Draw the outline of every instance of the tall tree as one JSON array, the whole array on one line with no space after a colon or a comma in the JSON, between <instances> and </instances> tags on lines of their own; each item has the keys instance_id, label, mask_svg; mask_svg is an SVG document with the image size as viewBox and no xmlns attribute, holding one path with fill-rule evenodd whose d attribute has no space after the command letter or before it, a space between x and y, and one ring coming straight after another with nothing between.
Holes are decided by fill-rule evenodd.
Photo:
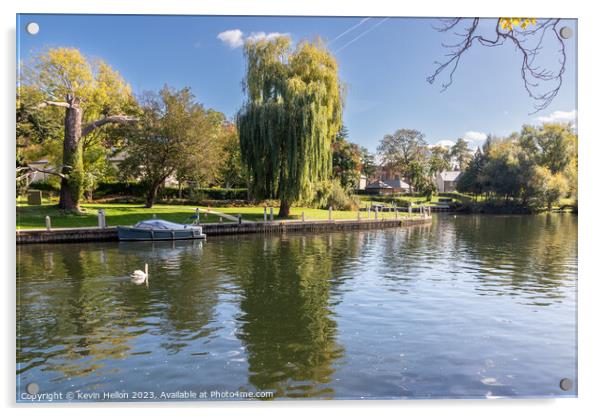
<instances>
[{"instance_id":1,"label":"tall tree","mask_svg":"<svg viewBox=\"0 0 602 416\"><path fill-rule=\"evenodd\" d=\"M331 145L341 127L342 99L336 60L320 40L313 42L301 41L293 51L289 37L280 37L270 40L247 41L244 50L247 65L244 86L247 98L237 117L243 161L250 173L250 192L256 198L278 198L280 202L279 218L289 216L291 204L301 199L310 199L314 192L313 185L330 177L332 166Z\"/></svg>"},{"instance_id":2,"label":"tall tree","mask_svg":"<svg viewBox=\"0 0 602 416\"><path fill-rule=\"evenodd\" d=\"M464 171L467 167L469 163L473 156L472 152L469 147L468 143L469 142L462 138L459 138L456 143L452 146L451 150L451 154L457 164L457 166L460 170Z\"/></svg>"},{"instance_id":3,"label":"tall tree","mask_svg":"<svg viewBox=\"0 0 602 416\"><path fill-rule=\"evenodd\" d=\"M344 125L337 135L332 145L333 157L332 165L333 169L333 176L338 179L342 187L347 190L353 189L359 182L361 167L361 151L358 145L347 140L348 134L346 127Z\"/></svg>"},{"instance_id":4,"label":"tall tree","mask_svg":"<svg viewBox=\"0 0 602 416\"><path fill-rule=\"evenodd\" d=\"M140 179L146 190L146 207L152 207L156 200L158 191L167 178L178 172L182 175L208 175L213 167L210 161L214 158L216 136L220 133L224 119L223 114L210 110L205 110L202 105L196 103L190 89L172 90L166 86L157 94L147 93L142 99L142 114L138 123L132 128L127 141L128 156L121 165L122 171L127 175Z\"/></svg>"},{"instance_id":5,"label":"tall tree","mask_svg":"<svg viewBox=\"0 0 602 416\"><path fill-rule=\"evenodd\" d=\"M565 170L573 158L576 154L576 137L571 126L563 124L546 124L538 127L526 125L522 128L519 138L520 146L534 157L539 165L544 166L549 169L552 174L556 174Z\"/></svg>"},{"instance_id":6,"label":"tall tree","mask_svg":"<svg viewBox=\"0 0 602 416\"><path fill-rule=\"evenodd\" d=\"M457 189L460 192L465 192L480 195L483 191L482 177L485 158L479 146L476 151L474 156L469 163L464 173L460 177L458 182Z\"/></svg>"},{"instance_id":7,"label":"tall tree","mask_svg":"<svg viewBox=\"0 0 602 416\"><path fill-rule=\"evenodd\" d=\"M242 162L238 132L235 125L230 123L224 124L222 151L222 161L219 168L219 177L220 183L224 188L238 187L242 187L246 186L245 174Z\"/></svg>"},{"instance_id":8,"label":"tall tree","mask_svg":"<svg viewBox=\"0 0 602 416\"><path fill-rule=\"evenodd\" d=\"M417 171L415 163L426 164L426 157L427 145L424 134L416 130L406 129L399 129L393 134L388 134L383 137L378 147L378 152L381 158L383 166L388 173L399 175L405 178L410 186L410 192L412 192L414 184L411 178L417 176L412 173ZM410 165L414 162L414 166Z\"/></svg>"},{"instance_id":9,"label":"tall tree","mask_svg":"<svg viewBox=\"0 0 602 416\"><path fill-rule=\"evenodd\" d=\"M377 170L377 166L375 160L375 155L372 153L365 147L360 147L361 155L361 171L366 177L368 181L374 178Z\"/></svg>"},{"instance_id":10,"label":"tall tree","mask_svg":"<svg viewBox=\"0 0 602 416\"><path fill-rule=\"evenodd\" d=\"M104 125L112 123L130 123L136 119L123 113L135 106L128 86L118 73L105 63L101 61L92 62L85 57L76 48L54 48L34 56L30 62L22 64L19 82L19 93L35 92L42 100L36 105L40 108L55 107L64 109L63 163L61 169L55 173L61 177L61 185L59 207L71 211L79 211L79 202L83 192L85 176L83 156L83 139Z\"/></svg>"},{"instance_id":11,"label":"tall tree","mask_svg":"<svg viewBox=\"0 0 602 416\"><path fill-rule=\"evenodd\" d=\"M451 155L449 149L445 147L441 146L431 146L429 153L428 168L430 176L434 176L443 171L451 169L451 165L450 161Z\"/></svg>"}]
</instances>

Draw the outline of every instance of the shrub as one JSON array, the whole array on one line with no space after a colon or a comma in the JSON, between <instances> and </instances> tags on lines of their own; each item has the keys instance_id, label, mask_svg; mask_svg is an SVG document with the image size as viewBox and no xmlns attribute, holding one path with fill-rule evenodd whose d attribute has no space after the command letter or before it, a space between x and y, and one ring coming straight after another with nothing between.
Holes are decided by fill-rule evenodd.
<instances>
[{"instance_id":1,"label":"shrub","mask_svg":"<svg viewBox=\"0 0 602 416\"><path fill-rule=\"evenodd\" d=\"M338 180L326 181L321 182L316 186L316 190L314 198L309 205L322 209L327 209L331 207L336 210L356 210L359 206L360 202L358 197L352 195L346 190L342 186Z\"/></svg>"},{"instance_id":2,"label":"shrub","mask_svg":"<svg viewBox=\"0 0 602 416\"><path fill-rule=\"evenodd\" d=\"M31 189L50 192L59 192L60 190L60 186L55 183L47 181L41 181L39 182L34 182L29 185L29 189Z\"/></svg>"},{"instance_id":3,"label":"shrub","mask_svg":"<svg viewBox=\"0 0 602 416\"><path fill-rule=\"evenodd\" d=\"M243 188L226 189L222 188L184 188L182 191L182 197L195 201L208 199L211 200L242 200L247 199L247 190ZM94 198L101 198L109 195L120 196L143 197L145 194L145 188L143 184L136 182L100 182L93 193ZM179 188L166 186L161 188L158 195L160 199L175 199L180 197L180 193Z\"/></svg>"}]
</instances>

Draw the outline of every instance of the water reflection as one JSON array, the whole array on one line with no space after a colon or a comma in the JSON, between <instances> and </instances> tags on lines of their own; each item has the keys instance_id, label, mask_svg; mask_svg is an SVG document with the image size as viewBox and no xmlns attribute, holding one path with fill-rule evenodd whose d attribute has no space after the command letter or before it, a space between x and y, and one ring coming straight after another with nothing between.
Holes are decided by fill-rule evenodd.
<instances>
[{"instance_id":1,"label":"water reflection","mask_svg":"<svg viewBox=\"0 0 602 416\"><path fill-rule=\"evenodd\" d=\"M330 382L334 371L333 362L343 354L343 349L336 341L336 324L329 306L331 287L337 285L336 264L341 267L346 258L339 256L345 247L352 249L357 248L357 240L341 234L325 237L313 237L305 236L264 240L262 244L245 244L237 254L245 259L236 268L242 293L238 320L241 324L238 335L246 347L249 365L249 380L258 390L273 390L279 396L298 397L333 396L335 392L324 385ZM347 252L346 256L353 256L353 252ZM335 245L339 251L338 255L334 249Z\"/></svg>"},{"instance_id":2,"label":"water reflection","mask_svg":"<svg viewBox=\"0 0 602 416\"><path fill-rule=\"evenodd\" d=\"M488 395L543 395L572 394L557 391L557 375L576 377L569 369L576 363L575 311L577 260L577 217L564 214L521 217L440 215L431 225L388 230L307 235L250 236L214 238L206 242L104 243L18 246L17 251L17 361L20 386L32 380L61 392L79 388L111 390L125 388L174 390L185 389L272 390L279 397L353 398L362 397L484 397ZM149 263L149 287L131 284L129 274Z\"/></svg>"},{"instance_id":3,"label":"water reflection","mask_svg":"<svg viewBox=\"0 0 602 416\"><path fill-rule=\"evenodd\" d=\"M462 260L463 268L474 272L477 282L476 290L483 295L501 295L522 296L522 303L544 306L573 293L562 289L574 287L577 270L577 217L573 215L543 214L531 217L518 216L505 216L495 217L493 221L486 216L459 216L446 223L448 235L453 235L457 240L454 256Z\"/></svg>"}]
</instances>

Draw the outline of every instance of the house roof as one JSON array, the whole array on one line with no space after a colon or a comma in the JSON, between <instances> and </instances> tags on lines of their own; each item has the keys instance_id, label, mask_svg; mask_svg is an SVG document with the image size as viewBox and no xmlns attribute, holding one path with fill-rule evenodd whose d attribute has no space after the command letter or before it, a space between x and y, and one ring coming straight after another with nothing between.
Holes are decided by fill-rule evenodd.
<instances>
[{"instance_id":1,"label":"house roof","mask_svg":"<svg viewBox=\"0 0 602 416\"><path fill-rule=\"evenodd\" d=\"M392 180L378 181L370 183L365 187L368 189L409 189L409 185L402 180L398 179Z\"/></svg>"},{"instance_id":2,"label":"house roof","mask_svg":"<svg viewBox=\"0 0 602 416\"><path fill-rule=\"evenodd\" d=\"M462 171L443 171L439 173L439 174L443 181L457 181L462 173Z\"/></svg>"},{"instance_id":3,"label":"house roof","mask_svg":"<svg viewBox=\"0 0 602 416\"><path fill-rule=\"evenodd\" d=\"M400 179L395 179L393 180L385 180L384 183L390 187L393 188L405 189L409 189L409 184Z\"/></svg>"},{"instance_id":4,"label":"house roof","mask_svg":"<svg viewBox=\"0 0 602 416\"><path fill-rule=\"evenodd\" d=\"M389 185L382 181L377 181L371 183L366 186L366 189L392 189L393 187Z\"/></svg>"}]
</instances>

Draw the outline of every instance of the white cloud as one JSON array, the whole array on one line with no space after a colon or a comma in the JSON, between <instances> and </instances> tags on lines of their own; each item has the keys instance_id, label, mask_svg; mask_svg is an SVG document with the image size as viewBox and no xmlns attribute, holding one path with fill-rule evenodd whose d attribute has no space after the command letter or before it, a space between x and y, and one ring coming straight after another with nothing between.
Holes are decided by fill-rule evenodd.
<instances>
[{"instance_id":1,"label":"white cloud","mask_svg":"<svg viewBox=\"0 0 602 416\"><path fill-rule=\"evenodd\" d=\"M487 134L482 132L474 131L467 131L464 135L464 139L471 143L477 143L485 141L487 137Z\"/></svg>"},{"instance_id":2,"label":"white cloud","mask_svg":"<svg viewBox=\"0 0 602 416\"><path fill-rule=\"evenodd\" d=\"M577 110L573 110L571 111L556 111L552 112L549 116L542 116L537 118L537 121L544 123L563 123L572 122L576 121L577 117Z\"/></svg>"},{"instance_id":3,"label":"white cloud","mask_svg":"<svg viewBox=\"0 0 602 416\"><path fill-rule=\"evenodd\" d=\"M285 36L289 36L289 34L287 33L273 32L267 34L264 32L252 32L246 39L254 42L265 39L269 41L273 40L279 37Z\"/></svg>"},{"instance_id":4,"label":"white cloud","mask_svg":"<svg viewBox=\"0 0 602 416\"><path fill-rule=\"evenodd\" d=\"M441 140L437 142L432 146L434 146L451 147L456 143L451 140Z\"/></svg>"},{"instance_id":5,"label":"white cloud","mask_svg":"<svg viewBox=\"0 0 602 416\"><path fill-rule=\"evenodd\" d=\"M243 36L243 32L237 28L232 30L227 30L222 32L217 35L217 38L224 42L232 48L237 48L243 45L244 41Z\"/></svg>"},{"instance_id":6,"label":"white cloud","mask_svg":"<svg viewBox=\"0 0 602 416\"><path fill-rule=\"evenodd\" d=\"M240 47L247 41L255 42L259 40L265 39L270 41L282 36L289 36L289 33L271 32L266 34L265 32L253 32L246 36L244 34L240 29L233 29L231 30L227 30L222 32L217 35L217 38L224 42L232 49Z\"/></svg>"}]
</instances>

